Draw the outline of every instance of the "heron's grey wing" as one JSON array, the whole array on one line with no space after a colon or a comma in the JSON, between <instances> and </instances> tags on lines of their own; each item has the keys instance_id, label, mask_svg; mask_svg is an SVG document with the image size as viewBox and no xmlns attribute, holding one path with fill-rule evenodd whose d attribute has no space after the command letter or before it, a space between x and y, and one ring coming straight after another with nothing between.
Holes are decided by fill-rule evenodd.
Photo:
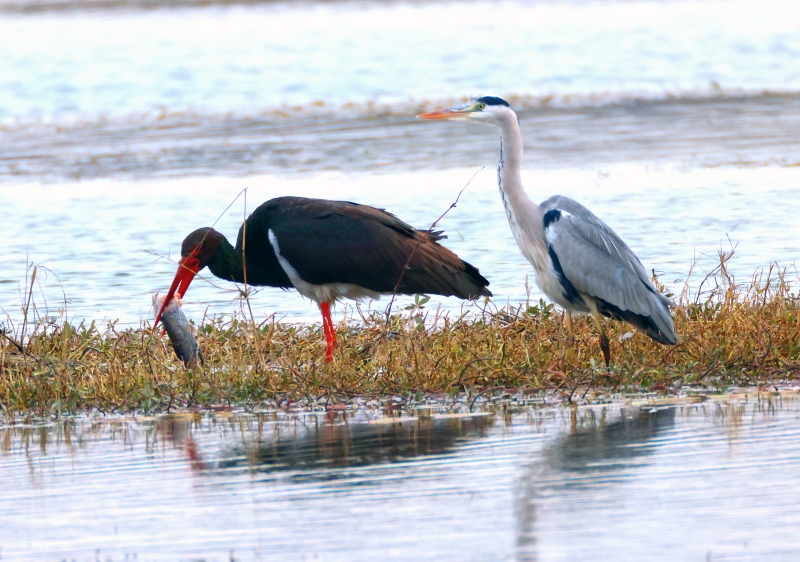
<instances>
[{"instance_id":1,"label":"heron's grey wing","mask_svg":"<svg viewBox=\"0 0 800 562\"><path fill-rule=\"evenodd\" d=\"M639 280L655 292L655 288L638 258L618 235L612 229L585 207L579 203L569 198L561 196L553 196L545 201L541 206L543 213L558 210L572 216L568 222L585 234L586 241L603 253L607 254L616 262L633 272Z\"/></svg>"},{"instance_id":2,"label":"heron's grey wing","mask_svg":"<svg viewBox=\"0 0 800 562\"><path fill-rule=\"evenodd\" d=\"M669 310L670 301L656 290L641 263L635 255L614 231L582 205L566 197L554 196L542 203L546 239L557 271L578 291L600 300L607 310L602 312L626 320L645 331L653 338L664 343L675 343L674 327ZM641 317L636 322L628 312ZM649 323L653 324L654 332L646 328Z\"/></svg>"}]
</instances>

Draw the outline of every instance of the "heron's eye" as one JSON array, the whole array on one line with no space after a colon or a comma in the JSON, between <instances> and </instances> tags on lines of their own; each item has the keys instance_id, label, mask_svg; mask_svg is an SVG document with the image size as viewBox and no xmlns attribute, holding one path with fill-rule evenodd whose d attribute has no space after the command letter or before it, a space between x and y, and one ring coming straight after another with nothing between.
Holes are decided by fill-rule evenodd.
<instances>
[{"instance_id":1,"label":"heron's eye","mask_svg":"<svg viewBox=\"0 0 800 562\"><path fill-rule=\"evenodd\" d=\"M486 106L484 103L480 103L477 105L477 109L480 110L484 110Z\"/></svg>"}]
</instances>

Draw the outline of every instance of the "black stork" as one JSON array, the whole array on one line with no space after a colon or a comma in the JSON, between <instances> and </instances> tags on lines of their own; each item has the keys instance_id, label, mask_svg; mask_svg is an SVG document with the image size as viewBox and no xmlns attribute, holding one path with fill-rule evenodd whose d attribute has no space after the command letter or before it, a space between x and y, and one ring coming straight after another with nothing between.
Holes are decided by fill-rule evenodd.
<instances>
[{"instance_id":1,"label":"black stork","mask_svg":"<svg viewBox=\"0 0 800 562\"><path fill-rule=\"evenodd\" d=\"M329 306L341 298L355 299L376 298L385 294L436 294L467 299L490 296L489 283L477 269L437 242L445 237L438 231L428 232L416 229L384 210L349 202L286 196L269 200L258 207L247 219L239 231L235 249L222 234L209 227L199 228L183 240L178 270L164 302L166 306L175 294L184 296L195 275L206 266L217 278L251 285L297 289L300 294L315 301L321 310L327 346L326 359L331 362L336 337ZM157 326L163 312L163 306L156 319Z\"/></svg>"}]
</instances>

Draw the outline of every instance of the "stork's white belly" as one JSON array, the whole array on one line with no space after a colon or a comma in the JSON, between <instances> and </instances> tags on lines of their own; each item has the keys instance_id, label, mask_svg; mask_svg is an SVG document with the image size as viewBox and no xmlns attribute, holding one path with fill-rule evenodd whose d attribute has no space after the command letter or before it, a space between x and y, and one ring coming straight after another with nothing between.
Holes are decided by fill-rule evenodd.
<instances>
[{"instance_id":1,"label":"stork's white belly","mask_svg":"<svg viewBox=\"0 0 800 562\"><path fill-rule=\"evenodd\" d=\"M342 283L312 284L302 279L297 271L280 252L279 242L271 228L268 232L269 240L280 264L294 286L300 294L318 303L327 302L333 302L342 298L346 298L354 300L360 300L368 298L379 299L381 294L354 284Z\"/></svg>"}]
</instances>

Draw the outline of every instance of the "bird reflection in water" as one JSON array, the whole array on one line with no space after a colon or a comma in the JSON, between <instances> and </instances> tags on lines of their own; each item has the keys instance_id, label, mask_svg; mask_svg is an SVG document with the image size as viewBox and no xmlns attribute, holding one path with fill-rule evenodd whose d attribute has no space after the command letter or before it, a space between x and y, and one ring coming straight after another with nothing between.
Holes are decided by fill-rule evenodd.
<instances>
[{"instance_id":1,"label":"bird reflection in water","mask_svg":"<svg viewBox=\"0 0 800 562\"><path fill-rule=\"evenodd\" d=\"M618 475L622 479L626 471L635 465L639 466L657 449L653 439L675 425L676 408L654 410L623 409L619 418L607 422L608 408L599 411L592 409L580 411L574 408L570 413L570 431L543 450L538 460L530 464L523 470L515 496L517 505L517 560L533 561L538 559L536 544L536 515L537 503L544 495L555 492L561 497L567 493L594 487L615 485L619 480L608 477Z\"/></svg>"},{"instance_id":2,"label":"bird reflection in water","mask_svg":"<svg viewBox=\"0 0 800 562\"><path fill-rule=\"evenodd\" d=\"M333 479L337 477L336 469L351 468L408 461L428 456L450 454L466 441L486 436L487 432L494 424L494 415L437 418L425 416L387 423L385 418L379 423L369 423L365 420L353 420L350 414L338 413L325 415L284 419L278 422L256 416L256 426L247 438L222 450L216 460L211 461L192 436L192 419L185 417L166 416L160 420L161 430L175 445L183 448L193 470L207 474L240 469L265 473L291 470L293 480Z\"/></svg>"},{"instance_id":3,"label":"bird reflection in water","mask_svg":"<svg viewBox=\"0 0 800 562\"><path fill-rule=\"evenodd\" d=\"M607 472L625 468L635 459L651 454L654 448L642 446L655 438L658 433L674 426L676 409L671 408L652 411L624 410L620 418L608 423L605 408L598 417L595 409L584 412L583 419L579 420L577 410L571 410L572 428L553 448L545 452L545 456L552 467L560 472Z\"/></svg>"}]
</instances>

